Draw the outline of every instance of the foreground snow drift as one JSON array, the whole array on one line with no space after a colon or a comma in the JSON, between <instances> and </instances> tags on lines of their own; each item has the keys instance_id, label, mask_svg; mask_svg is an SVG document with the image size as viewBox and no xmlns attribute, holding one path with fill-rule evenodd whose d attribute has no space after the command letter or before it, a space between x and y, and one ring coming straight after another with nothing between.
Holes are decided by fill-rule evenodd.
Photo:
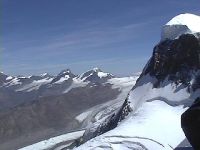
<instances>
[{"instance_id":1,"label":"foreground snow drift","mask_svg":"<svg viewBox=\"0 0 200 150\"><path fill-rule=\"evenodd\" d=\"M137 112L131 115L126 119L119 124L118 127L102 135L91 140L86 143L75 149L79 150L90 149L108 149L106 150L113 149L117 150L124 149L122 150L131 149L136 149L147 150L145 149L154 150L170 150L176 147L185 137L181 129L180 120L181 114L187 109L182 106L173 107L161 101L157 100L150 102L145 102L137 111Z\"/></svg>"}]
</instances>

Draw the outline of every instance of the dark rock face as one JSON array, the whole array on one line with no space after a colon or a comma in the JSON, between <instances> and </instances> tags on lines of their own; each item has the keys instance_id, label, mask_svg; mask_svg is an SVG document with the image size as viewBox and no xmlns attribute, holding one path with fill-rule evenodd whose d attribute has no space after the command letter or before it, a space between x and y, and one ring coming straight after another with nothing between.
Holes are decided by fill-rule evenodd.
<instances>
[{"instance_id":1,"label":"dark rock face","mask_svg":"<svg viewBox=\"0 0 200 150\"><path fill-rule=\"evenodd\" d=\"M191 71L195 72L196 70L197 76L196 74L197 79L200 76L198 72L197 72L200 67L200 39L190 34L185 34L174 40L168 40L162 41L157 45L154 48L153 54L146 69L143 72L143 74L148 74L148 72L151 76L155 76L158 80L158 82L155 86L156 88L159 84L159 82L163 81L167 76L169 76L169 80L171 80L176 83L181 83L187 86L189 85L189 81L193 78L189 71ZM195 86L195 90L196 88L198 86Z\"/></svg>"},{"instance_id":2,"label":"dark rock face","mask_svg":"<svg viewBox=\"0 0 200 150\"><path fill-rule=\"evenodd\" d=\"M187 111L182 114L181 119L181 125L184 132L188 140L195 150L200 150L200 98L197 98L194 103Z\"/></svg>"}]
</instances>

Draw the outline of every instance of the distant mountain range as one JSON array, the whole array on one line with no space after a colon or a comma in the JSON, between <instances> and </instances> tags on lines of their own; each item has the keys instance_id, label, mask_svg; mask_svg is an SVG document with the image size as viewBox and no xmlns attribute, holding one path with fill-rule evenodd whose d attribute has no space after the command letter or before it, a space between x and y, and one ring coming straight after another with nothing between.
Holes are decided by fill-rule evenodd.
<instances>
[{"instance_id":1,"label":"distant mountain range","mask_svg":"<svg viewBox=\"0 0 200 150\"><path fill-rule=\"evenodd\" d=\"M68 132L74 130L85 128L92 120L94 121L93 117L89 116L81 117L77 117L83 112L95 109L94 115L106 107L108 107L108 103L117 103L121 104L139 76L137 75L132 77L118 78L111 74L104 72L97 68L95 68L80 75L75 75L68 69L62 71L56 76L52 76L46 73L39 76L10 76L0 72L0 121L0 130L1 128L0 138L4 140L0 140L0 147L5 150L7 149L12 150L41 140L53 136Z\"/></svg>"},{"instance_id":2,"label":"distant mountain range","mask_svg":"<svg viewBox=\"0 0 200 150\"><path fill-rule=\"evenodd\" d=\"M3 101L6 101L0 106L0 110L3 109L9 108L20 104L25 102L34 100L40 97L42 97L54 95L60 95L66 93L72 89L71 88L89 86L87 85L93 86L97 84L105 83L108 79L115 77L111 74L102 72L100 69L96 68L93 69L88 71L80 75L75 75L68 69L62 71L56 76L52 76L46 73L42 74L39 76L34 76L34 75L26 77L24 76L10 76L3 73L0 73L0 85L1 93L2 97L4 97ZM12 99L14 98L15 100Z\"/></svg>"}]
</instances>

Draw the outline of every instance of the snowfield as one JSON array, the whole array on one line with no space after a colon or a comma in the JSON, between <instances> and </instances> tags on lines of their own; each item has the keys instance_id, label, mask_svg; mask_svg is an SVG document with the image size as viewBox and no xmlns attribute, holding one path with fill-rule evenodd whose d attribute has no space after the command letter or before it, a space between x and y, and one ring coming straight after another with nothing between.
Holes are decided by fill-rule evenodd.
<instances>
[{"instance_id":1,"label":"snowfield","mask_svg":"<svg viewBox=\"0 0 200 150\"><path fill-rule=\"evenodd\" d=\"M41 86L45 84L50 83L52 80L52 78L45 78L40 80L34 81L32 83L25 85L21 88L20 88L15 91L25 91L29 92L34 90L38 90L40 87Z\"/></svg>"},{"instance_id":2,"label":"snowfield","mask_svg":"<svg viewBox=\"0 0 200 150\"><path fill-rule=\"evenodd\" d=\"M181 141L185 139L185 136L181 128L180 119L181 115L187 108L182 105L174 106L170 105L164 101L171 102L171 104L176 104L176 103L188 98L190 95L186 90L186 88L182 88L177 85L171 84L166 81L162 83L161 88L153 88L154 79L148 75L146 75L139 80L135 89L130 92L129 100L134 111L114 129L91 140L87 142L79 147L74 149L80 150L89 149L104 149L108 150L113 149L118 150L122 149L153 150L171 150L180 144ZM117 79L111 79L112 81L120 85L120 81L117 81ZM155 99L158 97L163 99ZM114 107L110 104L110 108ZM113 85L117 86L117 84Z\"/></svg>"},{"instance_id":3,"label":"snowfield","mask_svg":"<svg viewBox=\"0 0 200 150\"><path fill-rule=\"evenodd\" d=\"M130 94L130 99L132 108L135 109L139 108L140 104L141 104L146 101L151 101L157 99L159 99L168 103L169 104L174 106L179 104L190 99L191 94L187 92L187 87L185 87L181 84L176 85L175 83L172 83L167 79L162 82L159 88L153 88L153 86L155 78L151 77L149 76L151 75L144 75L137 84L137 86Z\"/></svg>"},{"instance_id":4,"label":"snowfield","mask_svg":"<svg viewBox=\"0 0 200 150\"><path fill-rule=\"evenodd\" d=\"M185 14L181 14L173 18L163 27L161 36L161 40L169 39L173 39L171 40L178 38L180 35L189 33L192 34L199 33L200 31L200 16L199 16L192 14L187 13Z\"/></svg>"},{"instance_id":5,"label":"snowfield","mask_svg":"<svg viewBox=\"0 0 200 150\"><path fill-rule=\"evenodd\" d=\"M150 102L146 102L134 113L124 120L114 129L89 141L77 148L74 149L78 150L82 150L86 149L90 150L95 149L109 150L113 149L118 150L134 149L141 150L171 150L175 148L185 137L182 131L180 123L180 115L188 108L183 108L183 106L172 107L164 102L157 100Z\"/></svg>"},{"instance_id":6,"label":"snowfield","mask_svg":"<svg viewBox=\"0 0 200 150\"><path fill-rule=\"evenodd\" d=\"M73 81L71 85L69 86L71 87L69 87L62 92L64 93L68 93L71 89L79 87L83 87L88 85L88 82L84 82L78 78L73 78Z\"/></svg>"},{"instance_id":7,"label":"snowfield","mask_svg":"<svg viewBox=\"0 0 200 150\"><path fill-rule=\"evenodd\" d=\"M82 131L80 131L69 133L55 137L45 140L29 146L19 149L17 150L45 150L50 148L56 145L57 144L62 142L69 141L76 139L82 136L84 132L84 130ZM69 145L71 144L70 142Z\"/></svg>"},{"instance_id":8,"label":"snowfield","mask_svg":"<svg viewBox=\"0 0 200 150\"><path fill-rule=\"evenodd\" d=\"M194 15L195 14L184 13L186 14L181 14L171 19L166 25L186 25L191 31L196 32L200 32L200 16Z\"/></svg>"}]
</instances>

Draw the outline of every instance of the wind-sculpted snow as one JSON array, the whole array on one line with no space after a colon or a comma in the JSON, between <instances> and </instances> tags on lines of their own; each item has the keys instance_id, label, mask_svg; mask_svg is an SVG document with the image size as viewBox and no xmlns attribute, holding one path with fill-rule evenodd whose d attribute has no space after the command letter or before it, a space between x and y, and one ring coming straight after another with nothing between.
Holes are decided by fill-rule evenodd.
<instances>
[{"instance_id":1,"label":"wind-sculpted snow","mask_svg":"<svg viewBox=\"0 0 200 150\"><path fill-rule=\"evenodd\" d=\"M200 94L199 92L192 92L192 90L190 94L188 91L188 87L187 87L180 83L181 84L176 84L168 80L168 78L167 78L160 84L159 88L154 88L154 80L156 81L154 77L150 77L149 75L146 75L140 78L140 79L134 88L134 89L131 93L130 91L130 96L131 106L136 109L144 102L147 101L152 101L158 99L167 103L173 106L182 105L184 105L189 106L192 102L194 98L199 96ZM194 94L194 93L197 95L191 95L191 93Z\"/></svg>"},{"instance_id":2,"label":"wind-sculpted snow","mask_svg":"<svg viewBox=\"0 0 200 150\"><path fill-rule=\"evenodd\" d=\"M172 19L163 27L162 31L161 40L172 39L172 40L179 37L180 35L185 34L191 34L200 33L200 16L195 15L186 13L187 14L181 14L177 16Z\"/></svg>"},{"instance_id":3,"label":"wind-sculpted snow","mask_svg":"<svg viewBox=\"0 0 200 150\"><path fill-rule=\"evenodd\" d=\"M181 141L185 138L184 134L181 129L180 120L180 115L188 108L183 108L183 106L179 106L173 107L161 101L157 100L156 101L144 103L136 112L134 112L127 118L118 124L118 125L115 129L101 135L87 142L79 147L74 149L81 150L87 149L90 150L106 146L111 149L117 150L120 149L132 149L136 148L143 150L171 150L176 147L179 143Z\"/></svg>"}]
</instances>

